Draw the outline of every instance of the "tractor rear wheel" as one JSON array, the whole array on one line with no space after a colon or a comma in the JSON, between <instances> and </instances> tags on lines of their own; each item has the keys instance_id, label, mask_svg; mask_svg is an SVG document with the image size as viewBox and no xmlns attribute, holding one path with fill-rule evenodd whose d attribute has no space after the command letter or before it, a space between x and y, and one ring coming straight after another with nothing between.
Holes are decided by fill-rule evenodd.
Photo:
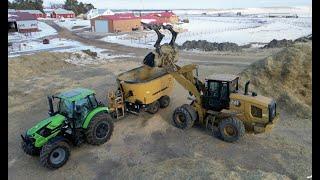
<instances>
[{"instance_id":1,"label":"tractor rear wheel","mask_svg":"<svg viewBox=\"0 0 320 180\"><path fill-rule=\"evenodd\" d=\"M100 145L108 141L110 138L113 132L113 124L112 119L110 115L105 113L100 113L93 117L90 122L86 132L86 139L89 144L96 145Z\"/></svg>"},{"instance_id":2,"label":"tractor rear wheel","mask_svg":"<svg viewBox=\"0 0 320 180\"><path fill-rule=\"evenodd\" d=\"M165 108L169 106L170 102L170 97L166 95L164 96L163 96L159 99L160 105L161 108Z\"/></svg>"},{"instance_id":3,"label":"tractor rear wheel","mask_svg":"<svg viewBox=\"0 0 320 180\"><path fill-rule=\"evenodd\" d=\"M189 105L186 104L186 105L181 106L175 109L174 113L173 114L173 121L175 126L182 129L188 129L192 127L195 121L194 117L193 116L193 112L191 111L194 111L192 107ZM188 107L190 106L190 108Z\"/></svg>"},{"instance_id":4,"label":"tractor rear wheel","mask_svg":"<svg viewBox=\"0 0 320 180\"><path fill-rule=\"evenodd\" d=\"M60 138L56 138L58 139L49 142L43 146L41 151L40 154L40 162L43 166L48 168L51 169L56 169L62 167L67 161L70 155L70 148L68 144L64 138L62 137Z\"/></svg>"},{"instance_id":5,"label":"tractor rear wheel","mask_svg":"<svg viewBox=\"0 0 320 180\"><path fill-rule=\"evenodd\" d=\"M160 107L160 104L158 100L150 104L149 105L147 111L148 112L151 114L153 114L157 113Z\"/></svg>"},{"instance_id":6,"label":"tractor rear wheel","mask_svg":"<svg viewBox=\"0 0 320 180\"><path fill-rule=\"evenodd\" d=\"M243 122L233 117L229 117L229 118L222 120L219 124L219 131L222 139L227 142L234 142L238 140L243 136L245 132L245 128Z\"/></svg>"}]
</instances>

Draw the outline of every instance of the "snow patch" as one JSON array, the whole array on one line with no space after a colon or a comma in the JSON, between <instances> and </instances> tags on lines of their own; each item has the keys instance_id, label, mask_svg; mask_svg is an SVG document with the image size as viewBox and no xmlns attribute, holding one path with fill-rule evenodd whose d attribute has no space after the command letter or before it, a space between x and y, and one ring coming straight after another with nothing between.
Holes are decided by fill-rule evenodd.
<instances>
[{"instance_id":1,"label":"snow patch","mask_svg":"<svg viewBox=\"0 0 320 180\"><path fill-rule=\"evenodd\" d=\"M39 21L38 22L38 27L39 31L37 32L25 33L27 34L15 32L13 33L8 33L8 42L20 42L32 40L38 39L47 36L56 35L57 33L57 31L53 28L47 24L43 22Z\"/></svg>"},{"instance_id":2,"label":"snow patch","mask_svg":"<svg viewBox=\"0 0 320 180\"><path fill-rule=\"evenodd\" d=\"M55 39L51 39L49 44L43 44L42 41L30 41L27 43L18 44L20 47L17 49L8 48L8 57L14 57L22 55L30 54L34 54L34 53L46 51L59 52L71 52L76 53L89 49L90 51L97 52L98 58L101 58L109 60L110 59L118 58L133 57L131 54L124 55L122 54L115 54L110 53L111 51L104 49L96 48L96 47L83 44L77 41L69 40L70 39L53 38Z\"/></svg>"},{"instance_id":3,"label":"snow patch","mask_svg":"<svg viewBox=\"0 0 320 180\"><path fill-rule=\"evenodd\" d=\"M74 19L64 19L62 20L56 20L55 23L62 27L66 28L71 31L78 30L86 28L90 28L91 24L90 26L90 20ZM78 26L80 28L73 29L71 28Z\"/></svg>"},{"instance_id":4,"label":"snow patch","mask_svg":"<svg viewBox=\"0 0 320 180\"><path fill-rule=\"evenodd\" d=\"M198 40L206 40L210 42L216 42L220 43L225 42L232 42L241 45L256 43L267 43L274 39L290 39L292 40L312 33L312 18L270 18L262 17L264 18L248 17L211 17L205 16L185 15L179 18L188 18L190 22L178 25L174 25L176 29L179 29L179 33L176 42L178 45L182 45L185 41ZM134 47L145 48L152 48L157 38L155 32L151 31L144 31L140 32L137 32L111 36L110 35L103 38L101 40L109 42L121 44ZM171 34L167 31L163 31L165 35L162 42L169 42L171 38Z\"/></svg>"}]
</instances>

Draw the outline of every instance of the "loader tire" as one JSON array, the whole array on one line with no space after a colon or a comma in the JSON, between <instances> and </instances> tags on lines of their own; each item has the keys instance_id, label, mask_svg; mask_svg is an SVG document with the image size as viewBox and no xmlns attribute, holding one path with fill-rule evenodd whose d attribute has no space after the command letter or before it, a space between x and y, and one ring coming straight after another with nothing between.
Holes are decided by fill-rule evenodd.
<instances>
[{"instance_id":1,"label":"loader tire","mask_svg":"<svg viewBox=\"0 0 320 180\"><path fill-rule=\"evenodd\" d=\"M187 104L184 104L180 107L183 107L187 109L188 109L188 111L190 114L193 120L193 121L197 121L198 119L198 115L196 111L191 105Z\"/></svg>"},{"instance_id":2,"label":"loader tire","mask_svg":"<svg viewBox=\"0 0 320 180\"><path fill-rule=\"evenodd\" d=\"M40 162L42 165L43 166L50 169L56 169L61 167L66 163L69 158L70 154L70 148L68 144L63 137L60 138L56 137L58 138L54 140L49 142L42 147L40 154Z\"/></svg>"},{"instance_id":3,"label":"loader tire","mask_svg":"<svg viewBox=\"0 0 320 180\"><path fill-rule=\"evenodd\" d=\"M165 95L166 96L162 96L159 100L160 106L161 108L165 108L169 106L170 102L170 97Z\"/></svg>"},{"instance_id":4,"label":"loader tire","mask_svg":"<svg viewBox=\"0 0 320 180\"><path fill-rule=\"evenodd\" d=\"M158 100L150 104L149 105L147 111L148 112L151 114L153 114L157 113L160 107L160 103Z\"/></svg>"},{"instance_id":5,"label":"loader tire","mask_svg":"<svg viewBox=\"0 0 320 180\"><path fill-rule=\"evenodd\" d=\"M222 139L223 140L227 142L234 142L239 140L245 133L245 128L243 122L233 117L229 117L229 118L222 120L219 124L219 129L220 135Z\"/></svg>"},{"instance_id":6,"label":"loader tire","mask_svg":"<svg viewBox=\"0 0 320 180\"><path fill-rule=\"evenodd\" d=\"M106 142L110 139L113 132L113 124L112 119L110 115L106 113L100 113L93 117L87 129L86 134L86 139L88 144L95 145L100 145Z\"/></svg>"},{"instance_id":7,"label":"loader tire","mask_svg":"<svg viewBox=\"0 0 320 180\"><path fill-rule=\"evenodd\" d=\"M176 127L182 129L188 129L192 127L194 123L194 120L191 115L191 112L189 112L189 109L184 106L182 106L177 108L176 108L173 114L173 122Z\"/></svg>"}]
</instances>

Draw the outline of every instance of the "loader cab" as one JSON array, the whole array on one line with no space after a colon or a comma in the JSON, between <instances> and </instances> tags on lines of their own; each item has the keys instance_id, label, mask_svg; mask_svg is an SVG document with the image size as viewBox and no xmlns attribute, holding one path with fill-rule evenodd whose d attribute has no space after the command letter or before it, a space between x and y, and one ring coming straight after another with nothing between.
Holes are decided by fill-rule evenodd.
<instances>
[{"instance_id":1,"label":"loader cab","mask_svg":"<svg viewBox=\"0 0 320 180\"><path fill-rule=\"evenodd\" d=\"M224 74L214 74L206 78L206 84L205 82L206 90L202 96L202 100L204 108L209 110L220 111L223 109L228 109L229 107L230 97L229 97L231 93L234 93L238 91L238 83L239 77L234 75Z\"/></svg>"}]
</instances>

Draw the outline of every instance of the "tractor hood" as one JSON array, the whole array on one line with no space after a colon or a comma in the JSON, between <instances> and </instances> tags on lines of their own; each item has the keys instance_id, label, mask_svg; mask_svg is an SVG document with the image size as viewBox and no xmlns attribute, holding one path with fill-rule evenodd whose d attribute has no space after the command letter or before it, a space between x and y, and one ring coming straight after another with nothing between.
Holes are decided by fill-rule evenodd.
<instances>
[{"instance_id":1,"label":"tractor hood","mask_svg":"<svg viewBox=\"0 0 320 180\"><path fill-rule=\"evenodd\" d=\"M47 127L49 129L53 129L61 125L62 123L65 119L65 117L59 114L57 114L41 121L37 124L31 128L27 131L27 135L32 135L34 134L44 127Z\"/></svg>"}]
</instances>

